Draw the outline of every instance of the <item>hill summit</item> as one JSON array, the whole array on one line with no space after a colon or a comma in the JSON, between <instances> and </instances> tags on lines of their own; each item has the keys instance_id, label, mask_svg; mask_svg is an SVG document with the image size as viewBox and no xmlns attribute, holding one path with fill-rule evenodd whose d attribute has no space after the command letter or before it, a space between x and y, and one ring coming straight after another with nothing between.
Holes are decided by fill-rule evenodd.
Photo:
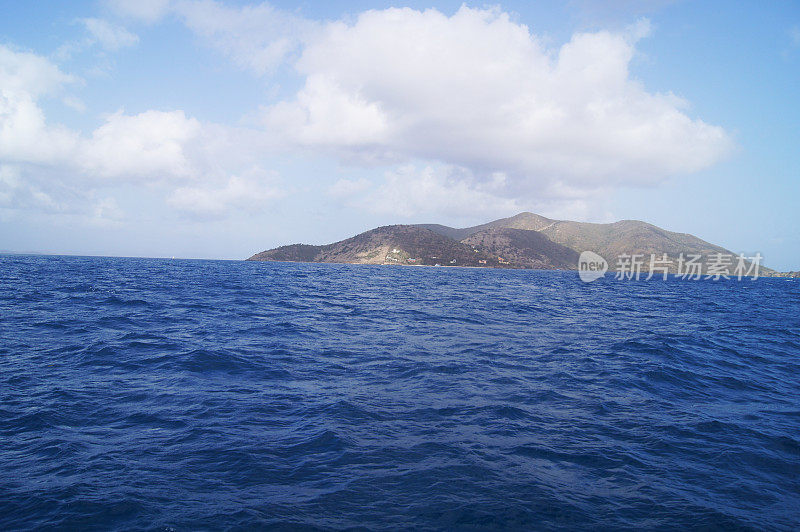
<instances>
[{"instance_id":1,"label":"hill summit","mask_svg":"<svg viewBox=\"0 0 800 532\"><path fill-rule=\"evenodd\" d=\"M607 260L612 270L619 256L630 255L668 257L674 260L681 255L699 255L705 259L718 254L736 256L732 252L687 233L672 232L642 221L624 220L612 223L590 223L551 219L527 211L513 216L466 228L455 228L437 224L395 225L379 227L335 243L324 245L292 244L257 253L247 260L344 263L462 266L547 269L577 269L579 253L592 250ZM765 275L773 271L764 269Z\"/></svg>"}]
</instances>

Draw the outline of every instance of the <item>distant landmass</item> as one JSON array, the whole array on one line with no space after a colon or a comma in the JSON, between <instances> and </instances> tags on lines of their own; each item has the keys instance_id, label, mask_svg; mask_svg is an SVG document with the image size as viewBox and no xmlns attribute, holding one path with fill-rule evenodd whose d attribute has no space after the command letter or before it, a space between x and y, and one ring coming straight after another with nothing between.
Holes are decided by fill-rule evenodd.
<instances>
[{"instance_id":1,"label":"distant landmass","mask_svg":"<svg viewBox=\"0 0 800 532\"><path fill-rule=\"evenodd\" d=\"M710 243L690 234L672 232L642 221L626 220L613 223L589 223L550 219L530 212L524 212L514 216L467 228L455 228L437 224L395 225L379 227L341 241L325 245L292 244L257 253L247 260L342 263L460 266L543 269L577 269L579 253L590 250L605 258L613 271L620 255L641 255L645 258L642 270L647 270L650 255L666 256L676 264L679 256L699 255L706 261L717 254L738 255L724 248ZM759 274L776 275L774 271L761 266Z\"/></svg>"}]
</instances>

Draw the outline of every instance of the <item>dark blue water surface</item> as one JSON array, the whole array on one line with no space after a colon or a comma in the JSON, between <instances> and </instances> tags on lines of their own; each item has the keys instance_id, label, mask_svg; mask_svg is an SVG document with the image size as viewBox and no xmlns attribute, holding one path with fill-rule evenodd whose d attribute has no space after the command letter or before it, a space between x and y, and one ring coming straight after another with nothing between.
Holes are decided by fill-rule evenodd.
<instances>
[{"instance_id":1,"label":"dark blue water surface","mask_svg":"<svg viewBox=\"0 0 800 532\"><path fill-rule=\"evenodd\" d=\"M0 267L0 529L221 529L280 528L457 529L656 528L793 529L800 526L800 283L778 278L750 282L602 280L583 285L575 272L556 272L107 258L3 256Z\"/></svg>"}]
</instances>

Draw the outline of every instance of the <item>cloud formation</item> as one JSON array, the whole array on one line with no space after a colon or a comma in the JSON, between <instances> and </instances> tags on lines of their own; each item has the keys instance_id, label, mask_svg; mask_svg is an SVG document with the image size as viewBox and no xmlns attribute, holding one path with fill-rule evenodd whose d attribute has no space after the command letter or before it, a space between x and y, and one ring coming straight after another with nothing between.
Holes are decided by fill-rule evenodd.
<instances>
[{"instance_id":1,"label":"cloud formation","mask_svg":"<svg viewBox=\"0 0 800 532\"><path fill-rule=\"evenodd\" d=\"M566 188L590 190L617 185L651 185L673 175L693 172L709 166L725 155L733 144L723 129L686 115L687 103L672 94L650 93L628 73L637 39L647 32L647 24L640 24L622 33L579 33L561 47L548 49L536 35L501 11L463 8L450 17L435 10L392 9L362 13L353 23L339 21L328 24L306 46L296 66L306 82L295 98L267 108L263 119L267 128L283 131L298 145L331 151L346 159L361 158L391 161L430 160L467 169L487 179L497 171L508 175L506 193L511 196L557 192Z\"/></svg>"},{"instance_id":2,"label":"cloud formation","mask_svg":"<svg viewBox=\"0 0 800 532\"><path fill-rule=\"evenodd\" d=\"M703 170L725 156L734 145L726 131L688 115L688 103L673 94L648 92L629 72L637 41L650 32L646 19L620 32L577 33L563 45L549 48L541 38L500 9L474 9L464 6L450 17L437 10L392 9L364 11L353 19L318 23L265 4L229 7L213 0L158 2L160 16L170 13L243 68L262 76L288 60L305 81L294 97L264 107L263 126L285 145L333 154L347 164L400 164L420 160L461 168L487 181L498 171L507 175L505 187L495 193L511 197L587 195L621 185L654 185L672 176ZM127 15L136 15L140 8L113 3Z\"/></svg>"},{"instance_id":3,"label":"cloud formation","mask_svg":"<svg viewBox=\"0 0 800 532\"><path fill-rule=\"evenodd\" d=\"M109 0L108 4L116 13L148 22L154 22L169 15L179 19L206 43L230 59L239 67L259 75L270 73L301 48L302 44L316 31L317 23L285 10L276 8L266 2L257 4L232 7L213 0L145 0L141 3L122 0Z\"/></svg>"},{"instance_id":4,"label":"cloud formation","mask_svg":"<svg viewBox=\"0 0 800 532\"><path fill-rule=\"evenodd\" d=\"M125 115L121 111L108 116L103 124L92 132L91 137L82 142L77 162L87 172L104 178L131 177L152 180L159 180L167 178L190 178L198 173L187 156L187 145L199 136L202 126L196 119L186 117L183 111L166 112L150 110L136 115Z\"/></svg>"},{"instance_id":5,"label":"cloud formation","mask_svg":"<svg viewBox=\"0 0 800 532\"><path fill-rule=\"evenodd\" d=\"M253 164L254 149L240 138L242 134L234 135L235 130L202 123L179 110L169 111L150 110L132 115L119 111L104 117L99 125L88 135L48 121L40 100L57 96L78 79L63 72L49 60L33 53L17 51L0 45L0 208L50 212L72 212L76 205L93 210L95 216L116 214L119 210L112 198L94 199L96 187L118 183L130 182L180 186L190 182L200 182L207 187L230 178L227 187L222 189L214 200L220 205L238 205L243 199L245 182L231 176L242 167ZM249 188L250 197L263 201L273 196L257 186ZM184 196L193 189L196 197L207 193L198 188L182 190ZM243 155L236 145L252 152ZM189 204L184 200L178 204L183 207Z\"/></svg>"},{"instance_id":6,"label":"cloud formation","mask_svg":"<svg viewBox=\"0 0 800 532\"><path fill-rule=\"evenodd\" d=\"M85 18L80 21L85 27L90 36L89 40L93 43L96 43L106 50L111 51L116 51L122 48L129 47L135 45L139 40L138 36L121 26L115 25L105 20L96 18Z\"/></svg>"},{"instance_id":7,"label":"cloud formation","mask_svg":"<svg viewBox=\"0 0 800 532\"><path fill-rule=\"evenodd\" d=\"M49 123L40 104L42 98L54 96L67 84L75 81L74 77L66 74L48 60L35 54L15 51L0 45L0 162L8 163L49 165L72 169L87 175L103 178L138 178L148 180L193 177L193 168L187 157L188 145L200 135L201 125L196 119L186 117L182 111L148 111L135 115L127 115L120 111L106 117L101 125L87 136L58 124Z\"/></svg>"},{"instance_id":8,"label":"cloud formation","mask_svg":"<svg viewBox=\"0 0 800 532\"><path fill-rule=\"evenodd\" d=\"M263 210L267 203L283 195L282 191L278 188L265 183L270 177L264 176L262 172L255 170L244 176L231 176L223 187L198 186L192 187L182 187L175 190L168 199L168 203L183 213L199 219L216 219L224 217L229 214L232 209L253 212Z\"/></svg>"},{"instance_id":9,"label":"cloud formation","mask_svg":"<svg viewBox=\"0 0 800 532\"><path fill-rule=\"evenodd\" d=\"M629 71L639 41L650 29L645 20L623 31L578 32L567 42L554 47L499 9L474 9L464 6L450 16L436 10L393 9L365 11L352 18L327 22L313 21L267 4L230 6L211 0L109 0L108 5L118 14L153 23L168 15L175 18L240 68L266 80L282 65L292 66L300 78L300 88L292 96L267 104L259 111L259 131L202 123L180 110L151 110L132 115L119 111L107 116L91 133L83 134L47 121L38 100L55 95L74 79L43 57L0 47L0 163L64 165L93 180L174 181L169 203L180 211L210 217L247 204L246 198L274 199L277 190L256 175L244 177L249 168L266 166L264 146L280 146L288 152L331 155L344 164L377 168L375 180L335 183L330 192L341 198L360 196L369 211L378 212L386 206L410 216L420 213L513 211L546 201L577 202L620 186L649 186L712 166L731 150L733 142L726 131L690 115L688 103L673 94L649 92ZM135 34L101 19L83 19L94 40L110 51L137 43Z\"/></svg>"},{"instance_id":10,"label":"cloud formation","mask_svg":"<svg viewBox=\"0 0 800 532\"><path fill-rule=\"evenodd\" d=\"M478 216L490 217L523 210L523 206L516 199L499 197L496 192L504 187L506 176L498 173L485 182L479 182L468 172L458 168L444 165L431 165L420 168L410 164L385 172L382 181L375 183L366 179L339 179L327 190L330 196L348 206L355 207L377 214L389 214L410 219L419 215L456 217L463 217L466 211L472 217Z\"/></svg>"},{"instance_id":11,"label":"cloud formation","mask_svg":"<svg viewBox=\"0 0 800 532\"><path fill-rule=\"evenodd\" d=\"M76 78L63 72L48 60L33 53L16 51L6 46L0 45L0 162L18 162L49 163L61 160L71 151L76 141L75 133L62 127L51 127L47 125L44 113L37 103L40 98L57 93L63 85L74 82Z\"/></svg>"},{"instance_id":12,"label":"cloud formation","mask_svg":"<svg viewBox=\"0 0 800 532\"><path fill-rule=\"evenodd\" d=\"M122 15L132 17L147 22L152 23L157 21L167 14L171 4L171 0L107 0L106 2L112 10Z\"/></svg>"},{"instance_id":13,"label":"cloud formation","mask_svg":"<svg viewBox=\"0 0 800 532\"><path fill-rule=\"evenodd\" d=\"M314 26L313 22L275 8L266 3L238 8L231 8L212 1L182 2L174 4L173 10L184 22L186 26L232 60L238 66L260 75L270 72L286 60L289 55L298 49L308 33Z\"/></svg>"}]
</instances>

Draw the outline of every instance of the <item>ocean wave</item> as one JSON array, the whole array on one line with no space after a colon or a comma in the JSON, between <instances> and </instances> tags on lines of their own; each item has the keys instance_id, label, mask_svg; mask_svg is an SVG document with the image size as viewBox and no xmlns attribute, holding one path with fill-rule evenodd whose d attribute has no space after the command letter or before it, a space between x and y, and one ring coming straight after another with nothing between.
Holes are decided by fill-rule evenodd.
<instances>
[{"instance_id":1,"label":"ocean wave","mask_svg":"<svg viewBox=\"0 0 800 532\"><path fill-rule=\"evenodd\" d=\"M797 284L762 278L741 291L738 284L606 281L585 285L570 272L357 267L353 266L64 257L8 257L0 263L4 289L0 297L0 529L410 529L796 529L800 521L800 407L800 314Z\"/></svg>"}]
</instances>

